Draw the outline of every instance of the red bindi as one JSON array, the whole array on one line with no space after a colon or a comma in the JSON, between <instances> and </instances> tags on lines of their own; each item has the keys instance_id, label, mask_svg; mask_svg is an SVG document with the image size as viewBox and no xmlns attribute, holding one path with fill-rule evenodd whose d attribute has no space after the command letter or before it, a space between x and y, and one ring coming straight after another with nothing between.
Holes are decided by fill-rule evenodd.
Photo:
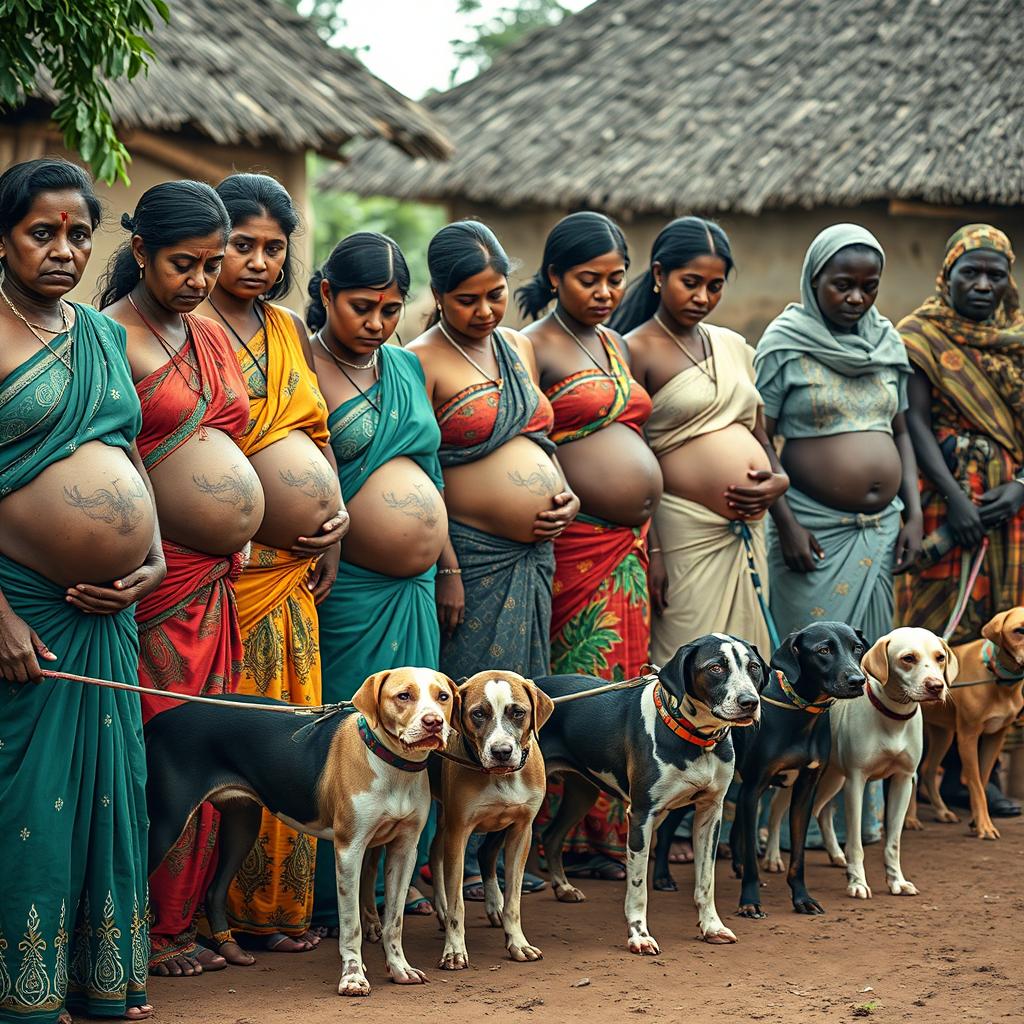
<instances>
[{"instance_id":1,"label":"red bindi","mask_svg":"<svg viewBox=\"0 0 1024 1024\"><path fill-rule=\"evenodd\" d=\"M67 223L69 214L65 211L61 211L60 215L62 223Z\"/></svg>"}]
</instances>

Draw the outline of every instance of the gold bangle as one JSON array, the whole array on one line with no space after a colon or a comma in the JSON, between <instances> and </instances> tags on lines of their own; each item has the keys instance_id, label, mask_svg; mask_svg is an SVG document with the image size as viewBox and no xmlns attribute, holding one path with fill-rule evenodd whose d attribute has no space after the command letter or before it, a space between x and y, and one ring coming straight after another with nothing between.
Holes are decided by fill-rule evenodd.
<instances>
[{"instance_id":1,"label":"gold bangle","mask_svg":"<svg viewBox=\"0 0 1024 1024\"><path fill-rule=\"evenodd\" d=\"M460 576L462 572L461 568L439 568L435 574L439 576Z\"/></svg>"}]
</instances>

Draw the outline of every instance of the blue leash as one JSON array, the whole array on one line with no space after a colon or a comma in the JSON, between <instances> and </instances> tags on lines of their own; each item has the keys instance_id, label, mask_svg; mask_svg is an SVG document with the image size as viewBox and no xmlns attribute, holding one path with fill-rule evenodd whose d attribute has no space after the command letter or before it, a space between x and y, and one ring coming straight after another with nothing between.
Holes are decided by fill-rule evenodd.
<instances>
[{"instance_id":1,"label":"blue leash","mask_svg":"<svg viewBox=\"0 0 1024 1024\"><path fill-rule=\"evenodd\" d=\"M764 591L760 576L755 565L752 543L752 535L748 524L742 520L734 520L731 525L732 531L741 537L744 545L749 573L761 611L767 627L773 652L780 646L780 639L776 624L764 595Z\"/></svg>"}]
</instances>

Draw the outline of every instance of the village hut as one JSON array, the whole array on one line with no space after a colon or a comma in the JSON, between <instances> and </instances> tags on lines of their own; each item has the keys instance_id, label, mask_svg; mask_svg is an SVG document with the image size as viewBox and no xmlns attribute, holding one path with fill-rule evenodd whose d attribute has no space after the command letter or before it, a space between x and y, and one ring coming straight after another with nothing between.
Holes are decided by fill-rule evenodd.
<instances>
[{"instance_id":1,"label":"village hut","mask_svg":"<svg viewBox=\"0 0 1024 1024\"><path fill-rule=\"evenodd\" d=\"M654 235L673 216L694 212L717 218L730 234L739 270L715 319L754 338L786 302L796 299L801 258L813 235L830 223L852 219L875 232L889 255L879 306L894 319L908 312L931 291L946 237L965 221L988 220L1002 227L1024 250L1024 55L1024 4L1015 0L598 0L556 26L534 32L508 49L478 78L423 101L453 139L455 154L445 163L399 157L376 143L360 148L350 166L327 172L324 186L445 204L450 217L476 216L491 225L528 276L539 265L544 235L560 215L583 208L601 210L621 219L636 263L646 261Z\"/></svg>"},{"instance_id":2,"label":"village hut","mask_svg":"<svg viewBox=\"0 0 1024 1024\"><path fill-rule=\"evenodd\" d=\"M158 21L149 39L156 52L147 74L110 84L114 122L132 158L129 173L132 184L98 188L106 210L105 226L98 235L88 273L73 295L82 302L91 300L110 253L125 237L118 225L122 211L133 210L139 196L152 185L172 178L191 177L214 184L234 171L261 171L276 176L308 215L307 162L311 152L339 160L342 148L354 140L377 139L391 152L412 159L433 160L451 153L445 134L423 108L374 76L351 53L326 45L312 22L277 0L173 0L169 24ZM49 116L57 99L49 77L41 75L36 94L21 109L6 114L0 127L0 167L42 155L67 155ZM311 265L312 231L297 239L300 259L307 268Z\"/></svg>"}]
</instances>

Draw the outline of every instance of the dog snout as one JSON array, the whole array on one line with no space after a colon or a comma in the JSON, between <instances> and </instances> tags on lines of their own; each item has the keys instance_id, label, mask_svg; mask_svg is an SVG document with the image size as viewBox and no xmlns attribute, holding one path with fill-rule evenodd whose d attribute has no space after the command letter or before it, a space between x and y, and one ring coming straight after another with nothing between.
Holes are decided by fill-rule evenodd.
<instances>
[{"instance_id":1,"label":"dog snout","mask_svg":"<svg viewBox=\"0 0 1024 1024\"><path fill-rule=\"evenodd\" d=\"M423 728L430 733L441 733L444 726L444 719L442 715L435 711L427 711L422 716L420 720Z\"/></svg>"},{"instance_id":2,"label":"dog snout","mask_svg":"<svg viewBox=\"0 0 1024 1024\"><path fill-rule=\"evenodd\" d=\"M512 757L513 749L513 745L510 741L494 742L490 747L490 753L492 758L496 761L502 763L508 763Z\"/></svg>"},{"instance_id":3,"label":"dog snout","mask_svg":"<svg viewBox=\"0 0 1024 1024\"><path fill-rule=\"evenodd\" d=\"M940 678L927 678L924 685L925 690L930 698L937 699L942 696L945 688L945 682Z\"/></svg>"},{"instance_id":4,"label":"dog snout","mask_svg":"<svg viewBox=\"0 0 1024 1024\"><path fill-rule=\"evenodd\" d=\"M740 709L747 714L751 714L756 710L759 705L759 698L755 693L741 694L737 699L737 703Z\"/></svg>"}]
</instances>

